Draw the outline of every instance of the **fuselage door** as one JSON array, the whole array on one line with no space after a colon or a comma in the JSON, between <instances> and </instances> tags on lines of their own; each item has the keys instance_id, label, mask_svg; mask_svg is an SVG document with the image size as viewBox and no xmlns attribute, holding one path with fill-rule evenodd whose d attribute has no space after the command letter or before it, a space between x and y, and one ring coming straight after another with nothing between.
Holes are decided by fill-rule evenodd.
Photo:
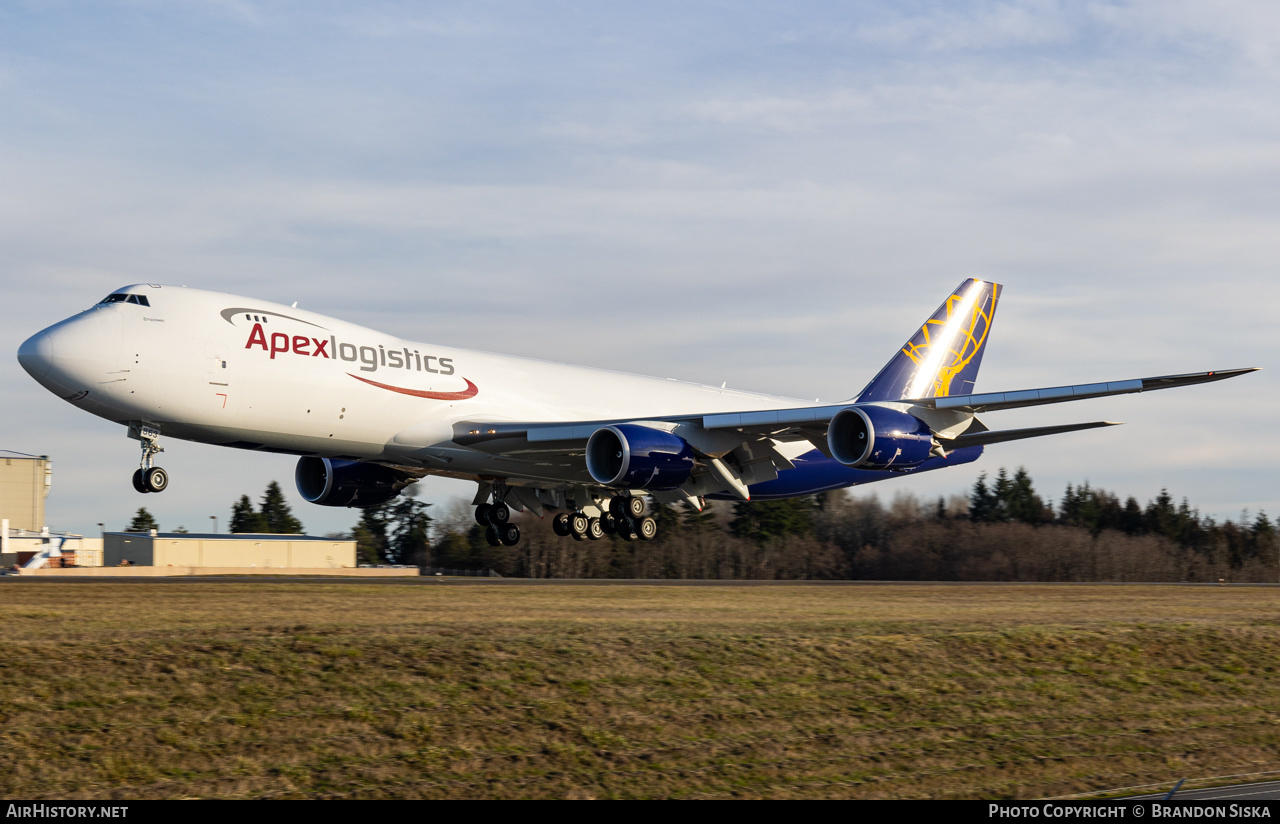
<instances>
[{"instance_id":1,"label":"fuselage door","mask_svg":"<svg viewBox=\"0 0 1280 824\"><path fill-rule=\"evenodd\" d=\"M205 376L209 384L216 386L229 386L230 382L229 378L230 372L227 359L224 351L225 347L211 345L206 347L205 365L206 363Z\"/></svg>"}]
</instances>

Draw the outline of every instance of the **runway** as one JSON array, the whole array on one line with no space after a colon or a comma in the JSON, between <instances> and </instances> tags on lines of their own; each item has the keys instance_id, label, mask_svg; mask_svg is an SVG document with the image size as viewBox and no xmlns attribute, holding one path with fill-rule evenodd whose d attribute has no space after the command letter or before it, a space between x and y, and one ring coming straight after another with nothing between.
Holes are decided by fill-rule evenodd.
<instances>
[{"instance_id":1,"label":"runway","mask_svg":"<svg viewBox=\"0 0 1280 824\"><path fill-rule=\"evenodd\" d=\"M625 587L898 587L906 586L927 587L1026 587L1170 587L1277 588L1280 583L1154 582L1026 582L818 580L594 579L506 578L431 576L400 578L354 578L282 575L262 575L95 577L20 575L0 575L0 585L42 582L113 584L123 583L138 584L188 583L333 584L384 586L505 586L528 587L587 586Z\"/></svg>"},{"instance_id":2,"label":"runway","mask_svg":"<svg viewBox=\"0 0 1280 824\"><path fill-rule=\"evenodd\" d=\"M1202 789L1179 790L1171 800L1181 802L1234 801L1261 801L1280 800L1280 781L1268 781L1254 783L1222 786ZM1168 795L1167 791L1163 793L1127 797L1125 800L1140 800L1157 801L1162 800Z\"/></svg>"}]
</instances>

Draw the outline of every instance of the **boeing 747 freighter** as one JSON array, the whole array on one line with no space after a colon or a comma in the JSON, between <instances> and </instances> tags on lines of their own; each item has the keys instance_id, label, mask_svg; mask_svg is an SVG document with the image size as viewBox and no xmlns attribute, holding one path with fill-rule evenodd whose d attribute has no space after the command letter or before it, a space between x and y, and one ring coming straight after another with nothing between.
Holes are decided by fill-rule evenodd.
<instances>
[{"instance_id":1,"label":"boeing 747 freighter","mask_svg":"<svg viewBox=\"0 0 1280 824\"><path fill-rule=\"evenodd\" d=\"M30 337L17 352L21 365L48 390L83 410L123 425L141 444L141 460L132 482L139 493L160 493L170 484L166 471L155 464L162 437L299 456L295 477L300 495L315 505L366 507L385 502L427 474L476 481L475 514L491 544L515 545L521 535L511 511L556 512L552 527L561 535L593 540L614 532L629 538L652 539L658 531L644 498L702 506L706 497L769 499L805 495L973 462L989 444L1112 425L1102 421L1008 430L988 430L978 413L1212 382L1254 370L1239 369L975 395L975 383L1002 286L971 278L950 293L861 393L841 403L827 404L409 341L304 310L238 296L181 287L138 284L115 291L95 306Z\"/></svg>"}]
</instances>

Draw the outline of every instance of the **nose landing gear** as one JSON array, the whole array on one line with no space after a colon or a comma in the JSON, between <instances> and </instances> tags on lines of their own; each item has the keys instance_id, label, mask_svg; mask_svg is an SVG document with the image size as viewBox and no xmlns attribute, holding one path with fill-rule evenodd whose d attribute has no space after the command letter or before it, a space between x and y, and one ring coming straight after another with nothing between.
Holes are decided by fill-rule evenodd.
<instances>
[{"instance_id":1,"label":"nose landing gear","mask_svg":"<svg viewBox=\"0 0 1280 824\"><path fill-rule=\"evenodd\" d=\"M141 443L142 456L139 469L133 473L132 482L134 489L141 493L162 493L169 485L169 476L165 470L153 464L155 455L165 450L158 445L159 430L149 426L130 427L129 435L138 439Z\"/></svg>"}]
</instances>

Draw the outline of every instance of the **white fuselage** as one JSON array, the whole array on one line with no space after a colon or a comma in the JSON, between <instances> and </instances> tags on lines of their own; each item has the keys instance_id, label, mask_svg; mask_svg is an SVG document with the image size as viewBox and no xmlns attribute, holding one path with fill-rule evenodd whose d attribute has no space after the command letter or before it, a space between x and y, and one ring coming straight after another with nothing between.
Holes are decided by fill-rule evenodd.
<instances>
[{"instance_id":1,"label":"white fuselage","mask_svg":"<svg viewBox=\"0 0 1280 824\"><path fill-rule=\"evenodd\" d=\"M250 298L181 287L136 285L118 291L143 296L150 305L124 302L102 303L30 338L18 353L24 367L47 388L86 411L125 425L153 425L165 435L201 442L292 453L412 464L432 473L471 478L502 475L504 459L452 443L456 424L509 421L542 422L586 421L787 408L807 405L794 399L410 341L308 311ZM585 477L583 467L549 464L541 474L549 480L574 481Z\"/></svg>"}]
</instances>

